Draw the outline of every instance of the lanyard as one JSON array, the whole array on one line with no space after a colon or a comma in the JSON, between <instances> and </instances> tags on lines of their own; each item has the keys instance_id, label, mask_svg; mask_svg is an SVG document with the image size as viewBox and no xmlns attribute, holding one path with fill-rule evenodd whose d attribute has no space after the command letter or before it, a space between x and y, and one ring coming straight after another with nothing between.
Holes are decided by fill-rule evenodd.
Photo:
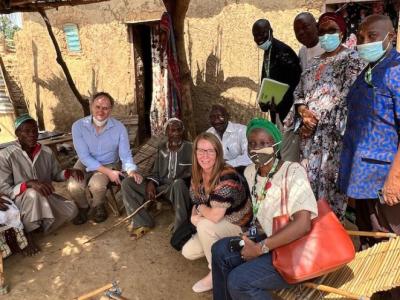
<instances>
[{"instance_id":1,"label":"lanyard","mask_svg":"<svg viewBox=\"0 0 400 300\"><path fill-rule=\"evenodd\" d=\"M279 163L279 159L276 159L271 169L267 175L265 182L261 190L261 192L259 195L256 191L257 179L258 170L256 170L253 187L252 188L251 194L253 213L253 224L261 207L261 203L265 198L267 190L271 187L271 183L270 181L276 170Z\"/></svg>"},{"instance_id":2,"label":"lanyard","mask_svg":"<svg viewBox=\"0 0 400 300\"><path fill-rule=\"evenodd\" d=\"M266 74L266 78L270 78L270 64L271 60L272 44L269 49L268 56L268 58L267 65L263 64L264 65L264 69Z\"/></svg>"}]
</instances>

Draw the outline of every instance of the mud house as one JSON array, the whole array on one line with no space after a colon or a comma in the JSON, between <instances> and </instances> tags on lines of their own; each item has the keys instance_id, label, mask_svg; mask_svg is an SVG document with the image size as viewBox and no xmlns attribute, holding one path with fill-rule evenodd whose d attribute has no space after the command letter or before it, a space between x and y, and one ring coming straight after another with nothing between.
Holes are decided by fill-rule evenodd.
<instances>
[{"instance_id":1,"label":"mud house","mask_svg":"<svg viewBox=\"0 0 400 300\"><path fill-rule=\"evenodd\" d=\"M113 0L105 2L74 7L61 7L57 10L49 10L47 13L68 66L79 90L84 96L89 96L97 91L109 91L117 100L116 112L121 115L138 114L142 136L150 134L149 123L151 102L160 84L157 75L161 58L157 57L158 47L158 27L161 15L165 9L161 0L140 0L132 1ZM208 125L207 112L212 104L219 102L227 105L234 120L245 122L256 113L256 95L258 88L262 54L257 48L252 40L251 27L255 20L262 17L269 18L273 27L275 37L287 43L297 51L300 47L295 39L292 27L292 21L296 14L306 10L318 15L325 9L325 1L287 0L191 0L185 23L186 55L193 80L192 95L197 130L205 130ZM23 13L23 29L16 34L15 40L16 50L14 67L12 71L17 78L26 101L29 111L43 121L44 127L48 130L60 130L69 131L72 123L82 115L81 107L74 97L59 66L55 60L55 52L41 18L38 13ZM338 3L346 1L327 1L331 3Z\"/></svg>"}]
</instances>

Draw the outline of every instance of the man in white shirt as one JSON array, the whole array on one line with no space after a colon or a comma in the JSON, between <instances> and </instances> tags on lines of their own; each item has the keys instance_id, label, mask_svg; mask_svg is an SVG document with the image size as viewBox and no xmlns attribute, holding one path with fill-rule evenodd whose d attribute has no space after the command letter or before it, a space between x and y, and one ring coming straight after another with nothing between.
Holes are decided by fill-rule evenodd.
<instances>
[{"instance_id":1,"label":"man in white shirt","mask_svg":"<svg viewBox=\"0 0 400 300\"><path fill-rule=\"evenodd\" d=\"M294 30L297 40L303 45L299 52L299 57L303 73L308 67L312 66L310 64L313 58L321 55L325 52L320 46L318 36L318 32L316 20L312 14L308 12L302 12L295 17L294 22Z\"/></svg>"},{"instance_id":2,"label":"man in white shirt","mask_svg":"<svg viewBox=\"0 0 400 300\"><path fill-rule=\"evenodd\" d=\"M227 163L237 169L243 175L244 168L252 163L248 156L247 147L246 126L241 124L233 123L229 121L230 116L224 106L220 105L213 105L210 112L209 117L211 126L207 131L218 137L222 144L224 151L224 158Z\"/></svg>"}]
</instances>

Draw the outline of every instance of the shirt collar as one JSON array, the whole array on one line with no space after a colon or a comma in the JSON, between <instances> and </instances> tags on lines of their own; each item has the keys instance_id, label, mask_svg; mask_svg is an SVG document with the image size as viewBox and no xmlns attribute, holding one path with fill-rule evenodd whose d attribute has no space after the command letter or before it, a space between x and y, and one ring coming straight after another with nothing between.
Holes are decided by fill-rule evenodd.
<instances>
[{"instance_id":1,"label":"shirt collar","mask_svg":"<svg viewBox=\"0 0 400 300\"><path fill-rule=\"evenodd\" d=\"M38 156L41 150L42 146L40 143L37 143L35 147L34 148L31 153L29 153L23 150L21 146L21 145L18 140L17 140L15 145L28 155L30 157L33 159L37 156Z\"/></svg>"},{"instance_id":2,"label":"shirt collar","mask_svg":"<svg viewBox=\"0 0 400 300\"><path fill-rule=\"evenodd\" d=\"M228 124L226 129L225 132L230 132L228 133L235 132L235 130L234 126L232 122L228 121Z\"/></svg>"},{"instance_id":3,"label":"shirt collar","mask_svg":"<svg viewBox=\"0 0 400 300\"><path fill-rule=\"evenodd\" d=\"M84 126L90 128L94 128L94 126L92 120L93 116L91 115L90 115L86 117L85 116L83 122ZM115 126L115 122L114 118L110 117L108 121L105 126L105 130L106 130L114 126Z\"/></svg>"}]
</instances>

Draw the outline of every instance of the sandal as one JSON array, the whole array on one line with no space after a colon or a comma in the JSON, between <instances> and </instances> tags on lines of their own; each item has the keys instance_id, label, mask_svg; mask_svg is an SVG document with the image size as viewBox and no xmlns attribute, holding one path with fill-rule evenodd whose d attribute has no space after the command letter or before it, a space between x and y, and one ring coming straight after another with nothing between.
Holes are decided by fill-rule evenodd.
<instances>
[{"instance_id":1,"label":"sandal","mask_svg":"<svg viewBox=\"0 0 400 300\"><path fill-rule=\"evenodd\" d=\"M149 227L138 227L140 228L133 229L130 235L133 240L137 240L141 238L149 232L151 231L151 228Z\"/></svg>"}]
</instances>

